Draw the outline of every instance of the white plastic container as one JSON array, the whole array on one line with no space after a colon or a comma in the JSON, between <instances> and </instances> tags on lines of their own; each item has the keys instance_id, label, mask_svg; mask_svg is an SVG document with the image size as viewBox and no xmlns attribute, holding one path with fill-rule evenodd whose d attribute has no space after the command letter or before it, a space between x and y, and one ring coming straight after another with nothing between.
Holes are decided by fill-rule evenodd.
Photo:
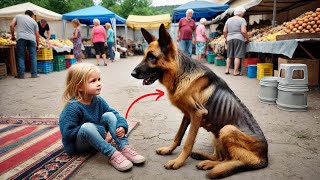
<instances>
[{"instance_id":1,"label":"white plastic container","mask_svg":"<svg viewBox=\"0 0 320 180\"><path fill-rule=\"evenodd\" d=\"M115 60L120 60L120 53L117 51L115 51Z\"/></svg>"}]
</instances>

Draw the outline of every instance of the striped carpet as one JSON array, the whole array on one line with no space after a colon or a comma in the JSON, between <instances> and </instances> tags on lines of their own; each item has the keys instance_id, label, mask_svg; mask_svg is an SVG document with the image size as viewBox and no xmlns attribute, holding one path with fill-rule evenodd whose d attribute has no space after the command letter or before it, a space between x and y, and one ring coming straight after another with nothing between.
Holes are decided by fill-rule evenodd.
<instances>
[{"instance_id":1,"label":"striped carpet","mask_svg":"<svg viewBox=\"0 0 320 180\"><path fill-rule=\"evenodd\" d=\"M69 156L64 152L61 140L61 136L58 125L58 118L6 118L4 119L0 119L0 179L64 179L70 176L74 171L78 169L85 160L93 154ZM129 132L139 124L136 122L129 122Z\"/></svg>"}]
</instances>

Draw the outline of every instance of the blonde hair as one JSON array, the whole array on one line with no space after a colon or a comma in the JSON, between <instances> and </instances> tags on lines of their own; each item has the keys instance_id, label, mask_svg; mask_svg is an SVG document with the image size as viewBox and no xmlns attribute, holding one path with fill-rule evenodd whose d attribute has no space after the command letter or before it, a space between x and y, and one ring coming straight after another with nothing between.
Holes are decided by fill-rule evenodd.
<instances>
[{"instance_id":1,"label":"blonde hair","mask_svg":"<svg viewBox=\"0 0 320 180\"><path fill-rule=\"evenodd\" d=\"M105 24L106 28L111 28L111 24L109 23L107 23Z\"/></svg>"},{"instance_id":2,"label":"blonde hair","mask_svg":"<svg viewBox=\"0 0 320 180\"><path fill-rule=\"evenodd\" d=\"M76 98L74 99L79 100L83 99L83 97L87 95L87 89L86 85L90 76L92 72L96 71L100 72L100 69L96 66L92 64L84 63L77 63L79 64L72 65L68 71L66 81L66 88L63 95L63 101L65 104L72 98ZM80 85L84 85L84 93L79 92L79 86L82 86Z\"/></svg>"},{"instance_id":3,"label":"blonde hair","mask_svg":"<svg viewBox=\"0 0 320 180\"><path fill-rule=\"evenodd\" d=\"M93 18L93 23L95 23L96 22L99 26L100 24L100 20L95 18L94 20Z\"/></svg>"},{"instance_id":4,"label":"blonde hair","mask_svg":"<svg viewBox=\"0 0 320 180\"><path fill-rule=\"evenodd\" d=\"M72 20L71 23L72 23L78 26L80 25L80 21L76 18Z\"/></svg>"}]
</instances>

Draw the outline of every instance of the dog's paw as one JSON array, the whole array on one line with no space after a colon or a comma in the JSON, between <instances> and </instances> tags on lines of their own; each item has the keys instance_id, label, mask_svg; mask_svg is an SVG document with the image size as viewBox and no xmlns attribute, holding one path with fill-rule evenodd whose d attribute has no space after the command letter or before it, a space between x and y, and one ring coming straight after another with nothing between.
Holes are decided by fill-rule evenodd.
<instances>
[{"instance_id":1,"label":"dog's paw","mask_svg":"<svg viewBox=\"0 0 320 180\"><path fill-rule=\"evenodd\" d=\"M204 160L206 161L200 161L202 162L198 163L199 164L195 166L200 170L208 170L214 168L215 164L216 165L218 164L213 161L209 160Z\"/></svg>"},{"instance_id":2,"label":"dog's paw","mask_svg":"<svg viewBox=\"0 0 320 180\"><path fill-rule=\"evenodd\" d=\"M184 163L175 159L173 160L171 160L167 162L164 166L166 169L175 169L173 170L180 168L183 164Z\"/></svg>"},{"instance_id":3,"label":"dog's paw","mask_svg":"<svg viewBox=\"0 0 320 180\"><path fill-rule=\"evenodd\" d=\"M157 154L162 155L167 155L172 153L172 149L168 147L160 147L162 148L158 148L156 151Z\"/></svg>"}]
</instances>

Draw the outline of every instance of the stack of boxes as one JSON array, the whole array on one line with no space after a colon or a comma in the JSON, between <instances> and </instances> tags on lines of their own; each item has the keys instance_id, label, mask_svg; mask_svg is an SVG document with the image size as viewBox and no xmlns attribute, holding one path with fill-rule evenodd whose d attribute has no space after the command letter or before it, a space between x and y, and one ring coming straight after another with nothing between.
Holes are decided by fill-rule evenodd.
<instances>
[{"instance_id":1,"label":"stack of boxes","mask_svg":"<svg viewBox=\"0 0 320 180\"><path fill-rule=\"evenodd\" d=\"M52 48L47 49L45 48L41 49L37 52L37 72L43 74L47 74L53 72L53 60L52 62L53 56L53 52Z\"/></svg>"},{"instance_id":2,"label":"stack of boxes","mask_svg":"<svg viewBox=\"0 0 320 180\"><path fill-rule=\"evenodd\" d=\"M72 65L76 63L76 58L75 60L74 55L65 55L66 68L68 68Z\"/></svg>"},{"instance_id":3,"label":"stack of boxes","mask_svg":"<svg viewBox=\"0 0 320 180\"><path fill-rule=\"evenodd\" d=\"M242 60L241 67L241 74L243 75L247 75L248 73L248 66L251 65L255 65L260 62L259 58L246 58ZM251 74L250 77L251 79ZM254 68L253 66L252 68Z\"/></svg>"},{"instance_id":4,"label":"stack of boxes","mask_svg":"<svg viewBox=\"0 0 320 180\"><path fill-rule=\"evenodd\" d=\"M65 56L63 55L56 55L55 57L54 55L53 70L56 71L61 71L66 69L66 65Z\"/></svg>"}]
</instances>

